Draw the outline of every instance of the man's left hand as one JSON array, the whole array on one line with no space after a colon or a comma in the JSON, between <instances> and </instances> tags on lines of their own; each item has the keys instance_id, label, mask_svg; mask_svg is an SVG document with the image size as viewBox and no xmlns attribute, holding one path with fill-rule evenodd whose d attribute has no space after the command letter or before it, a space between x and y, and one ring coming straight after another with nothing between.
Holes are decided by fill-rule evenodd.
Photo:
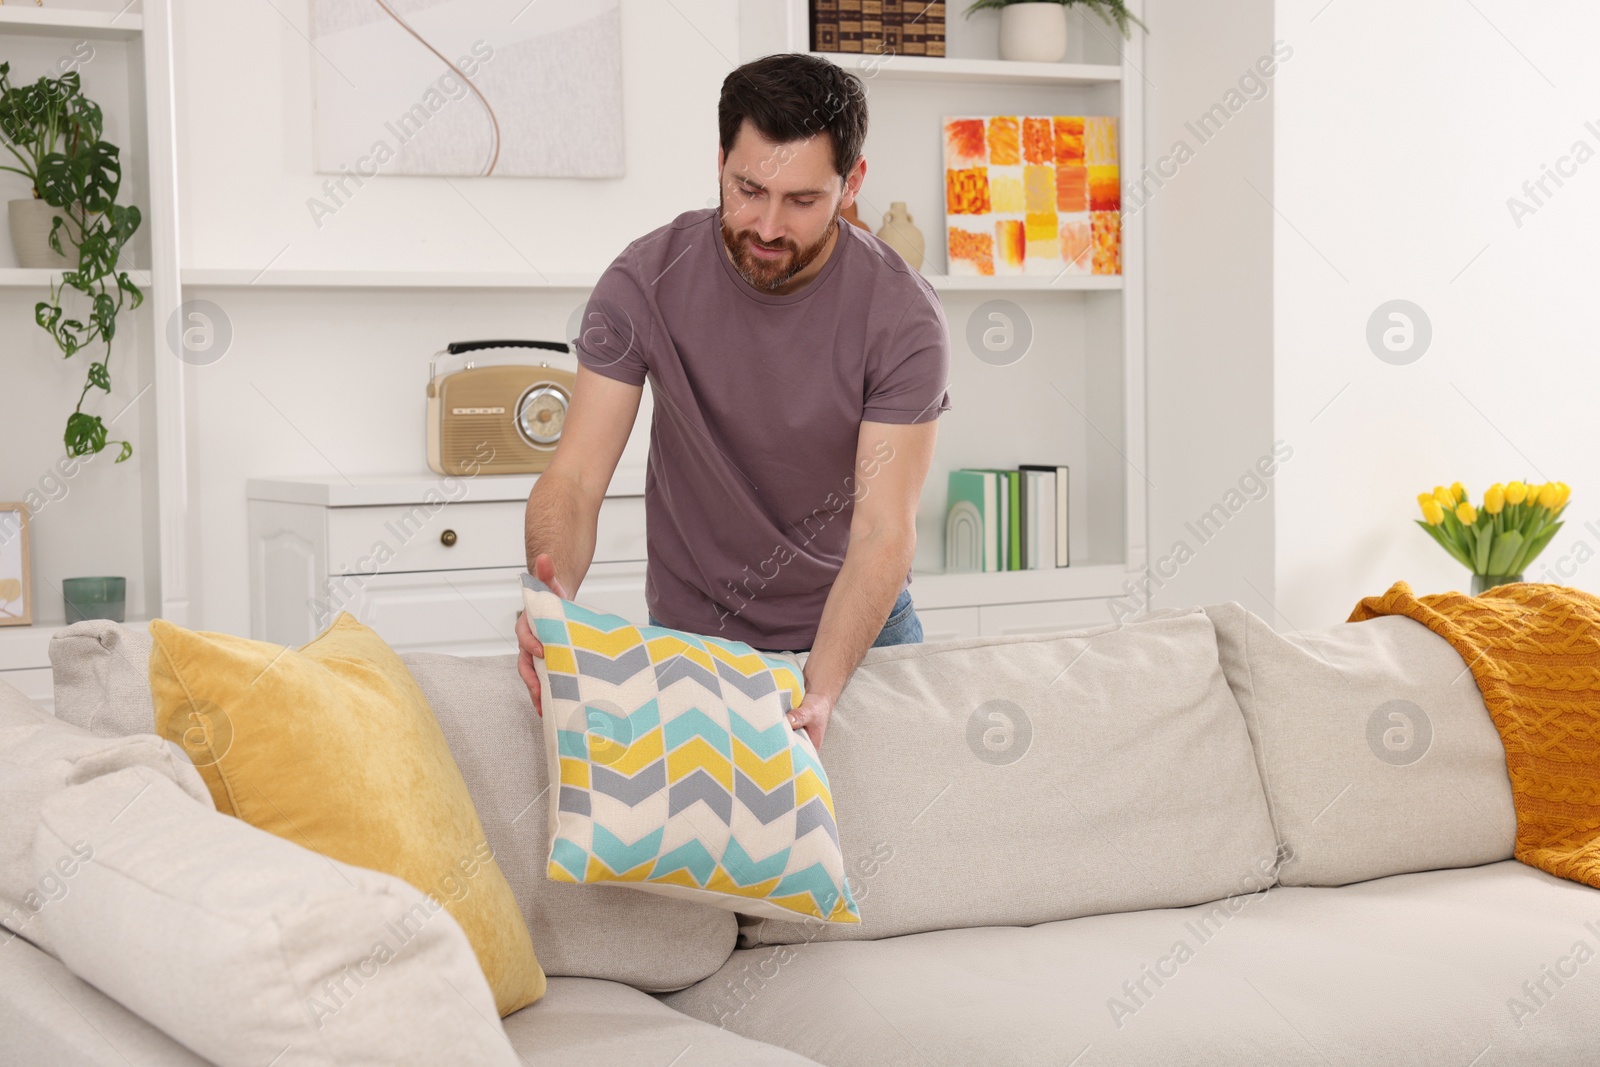
<instances>
[{"instance_id":1,"label":"man's left hand","mask_svg":"<svg viewBox=\"0 0 1600 1067\"><path fill-rule=\"evenodd\" d=\"M805 730L814 748L819 750L833 710L833 699L814 692L807 692L800 705L789 712L788 719L792 728Z\"/></svg>"}]
</instances>

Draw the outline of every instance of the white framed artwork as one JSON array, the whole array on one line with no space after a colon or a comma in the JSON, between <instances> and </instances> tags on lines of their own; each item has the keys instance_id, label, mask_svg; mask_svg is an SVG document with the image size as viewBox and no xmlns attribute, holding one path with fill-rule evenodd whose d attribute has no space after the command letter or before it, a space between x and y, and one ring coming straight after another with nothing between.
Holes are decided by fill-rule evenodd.
<instances>
[{"instance_id":1,"label":"white framed artwork","mask_svg":"<svg viewBox=\"0 0 1600 1067\"><path fill-rule=\"evenodd\" d=\"M623 175L622 86L620 0L310 0L316 171L350 176L344 196L376 174L609 178Z\"/></svg>"},{"instance_id":2,"label":"white framed artwork","mask_svg":"<svg viewBox=\"0 0 1600 1067\"><path fill-rule=\"evenodd\" d=\"M24 503L0 503L0 626L31 625L33 613L28 515L28 509Z\"/></svg>"}]
</instances>

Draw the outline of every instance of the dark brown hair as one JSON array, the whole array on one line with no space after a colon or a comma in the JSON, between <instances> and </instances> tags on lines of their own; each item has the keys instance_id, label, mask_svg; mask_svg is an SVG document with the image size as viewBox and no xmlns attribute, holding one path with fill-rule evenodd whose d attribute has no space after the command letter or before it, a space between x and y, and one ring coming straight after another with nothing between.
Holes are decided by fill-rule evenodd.
<instances>
[{"instance_id":1,"label":"dark brown hair","mask_svg":"<svg viewBox=\"0 0 1600 1067\"><path fill-rule=\"evenodd\" d=\"M855 75L826 60L795 52L766 56L735 69L724 79L719 104L719 130L722 150L730 154L744 120L748 118L764 137L777 144L786 144L825 132L832 140L835 170L844 178L860 159L868 125L868 111L863 84Z\"/></svg>"}]
</instances>

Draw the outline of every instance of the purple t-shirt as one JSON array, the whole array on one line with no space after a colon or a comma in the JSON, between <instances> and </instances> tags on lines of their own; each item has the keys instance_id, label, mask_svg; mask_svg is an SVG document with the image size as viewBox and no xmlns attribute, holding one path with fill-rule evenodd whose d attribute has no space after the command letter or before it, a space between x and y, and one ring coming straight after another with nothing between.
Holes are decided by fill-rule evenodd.
<instances>
[{"instance_id":1,"label":"purple t-shirt","mask_svg":"<svg viewBox=\"0 0 1600 1067\"><path fill-rule=\"evenodd\" d=\"M855 492L869 492L888 454L857 464L855 453L861 422L917 423L948 410L949 339L942 307L930 285L885 243L847 223L819 275L797 293L773 296L751 287L728 261L715 208L691 211L629 245L605 271L591 296L575 351L582 366L636 386L649 378L654 402L646 483L647 606L662 625L746 642L763 650L810 648L848 544Z\"/></svg>"}]
</instances>

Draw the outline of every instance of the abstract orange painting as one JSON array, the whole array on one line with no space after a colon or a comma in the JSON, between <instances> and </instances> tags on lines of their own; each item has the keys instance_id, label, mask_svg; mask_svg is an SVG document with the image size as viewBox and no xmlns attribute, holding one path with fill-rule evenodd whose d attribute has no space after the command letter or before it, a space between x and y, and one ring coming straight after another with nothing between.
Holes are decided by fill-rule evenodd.
<instances>
[{"instance_id":1,"label":"abstract orange painting","mask_svg":"<svg viewBox=\"0 0 1600 1067\"><path fill-rule=\"evenodd\" d=\"M1000 275L1121 274L1120 172L1118 163L1116 118L1103 116L1012 116L952 116L943 119L947 241L950 275Z\"/></svg>"}]
</instances>

